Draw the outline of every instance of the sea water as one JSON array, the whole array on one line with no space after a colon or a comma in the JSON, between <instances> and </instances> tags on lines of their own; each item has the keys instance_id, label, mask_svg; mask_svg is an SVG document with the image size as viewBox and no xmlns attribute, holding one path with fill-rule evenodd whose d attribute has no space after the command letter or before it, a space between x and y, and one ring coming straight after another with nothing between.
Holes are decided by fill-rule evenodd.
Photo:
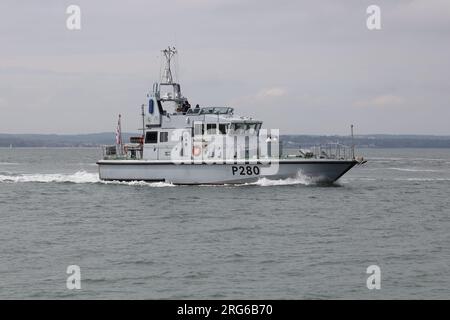
<instances>
[{"instance_id":1,"label":"sea water","mask_svg":"<svg viewBox=\"0 0 450 320\"><path fill-rule=\"evenodd\" d=\"M347 298L351 299L426 298L448 299L450 295L450 149L362 149L357 151L369 160L365 165L355 167L336 183L328 186L317 185L304 178L273 181L264 178L255 183L232 186L175 186L169 183L121 182L100 182L95 162L102 156L98 149L19 149L0 149L0 299L130 299L227 299L310 299ZM366 269L372 265L379 266L381 273L381 289L368 290ZM79 266L81 289L68 290L66 269L71 265Z\"/></svg>"}]
</instances>

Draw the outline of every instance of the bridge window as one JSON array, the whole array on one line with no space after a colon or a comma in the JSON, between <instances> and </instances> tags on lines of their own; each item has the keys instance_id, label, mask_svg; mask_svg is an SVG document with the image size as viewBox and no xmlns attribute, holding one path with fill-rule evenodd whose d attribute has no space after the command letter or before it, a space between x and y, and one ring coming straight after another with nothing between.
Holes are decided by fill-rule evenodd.
<instances>
[{"instance_id":1,"label":"bridge window","mask_svg":"<svg viewBox=\"0 0 450 320\"><path fill-rule=\"evenodd\" d=\"M168 140L168 132L160 132L160 142L167 142Z\"/></svg>"},{"instance_id":2,"label":"bridge window","mask_svg":"<svg viewBox=\"0 0 450 320\"><path fill-rule=\"evenodd\" d=\"M216 125L217 127L216 123L208 123L207 126L207 134L216 134Z\"/></svg>"},{"instance_id":3,"label":"bridge window","mask_svg":"<svg viewBox=\"0 0 450 320\"><path fill-rule=\"evenodd\" d=\"M226 132L227 124L219 124L219 133L222 134L226 134Z\"/></svg>"},{"instance_id":4,"label":"bridge window","mask_svg":"<svg viewBox=\"0 0 450 320\"><path fill-rule=\"evenodd\" d=\"M154 110L154 104L153 99L150 99L149 102L149 111L147 111L151 114L153 114Z\"/></svg>"},{"instance_id":5,"label":"bridge window","mask_svg":"<svg viewBox=\"0 0 450 320\"><path fill-rule=\"evenodd\" d=\"M232 134L241 135L245 134L246 135L253 135L258 133L261 126L261 124L257 123L232 123L230 129L230 133Z\"/></svg>"},{"instance_id":6,"label":"bridge window","mask_svg":"<svg viewBox=\"0 0 450 320\"><path fill-rule=\"evenodd\" d=\"M245 133L246 125L245 123L233 123L231 127L231 132L234 134L240 135Z\"/></svg>"},{"instance_id":7,"label":"bridge window","mask_svg":"<svg viewBox=\"0 0 450 320\"><path fill-rule=\"evenodd\" d=\"M247 133L251 135L255 134L256 130L257 124L253 123L255 124L247 124L246 131Z\"/></svg>"},{"instance_id":8,"label":"bridge window","mask_svg":"<svg viewBox=\"0 0 450 320\"><path fill-rule=\"evenodd\" d=\"M204 133L203 129L204 131L203 123L195 123L194 126L194 135L203 135Z\"/></svg>"},{"instance_id":9,"label":"bridge window","mask_svg":"<svg viewBox=\"0 0 450 320\"><path fill-rule=\"evenodd\" d=\"M145 138L145 142L146 144L153 143L157 143L157 139L158 133L157 131L147 131L146 134Z\"/></svg>"}]
</instances>

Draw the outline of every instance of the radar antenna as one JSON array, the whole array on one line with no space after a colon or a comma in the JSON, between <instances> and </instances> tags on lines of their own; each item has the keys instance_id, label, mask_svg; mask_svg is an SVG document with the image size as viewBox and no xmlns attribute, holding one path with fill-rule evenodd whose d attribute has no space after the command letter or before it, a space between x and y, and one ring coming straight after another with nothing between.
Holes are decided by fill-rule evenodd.
<instances>
[{"instance_id":1,"label":"radar antenna","mask_svg":"<svg viewBox=\"0 0 450 320\"><path fill-rule=\"evenodd\" d=\"M158 100L162 102L175 102L178 107L182 105L187 99L182 96L180 86L173 77L172 70L172 64L174 56L177 57L178 52L176 48L172 46L168 46L167 49L161 50L162 54L160 59L165 58L164 69L163 73L160 75L161 81L159 84L155 83L153 87L153 96L157 97ZM161 67L163 64L161 62Z\"/></svg>"},{"instance_id":2,"label":"radar antenna","mask_svg":"<svg viewBox=\"0 0 450 320\"><path fill-rule=\"evenodd\" d=\"M171 61L174 55L178 53L175 47L170 47L170 46L166 49L162 50L162 52L166 60L162 82L164 84L173 84L173 80L171 68Z\"/></svg>"}]
</instances>

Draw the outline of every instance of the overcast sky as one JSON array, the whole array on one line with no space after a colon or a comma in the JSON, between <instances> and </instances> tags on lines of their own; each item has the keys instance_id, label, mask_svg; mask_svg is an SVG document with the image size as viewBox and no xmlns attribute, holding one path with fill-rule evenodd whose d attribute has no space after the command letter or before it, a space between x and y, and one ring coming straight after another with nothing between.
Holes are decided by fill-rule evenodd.
<instances>
[{"instance_id":1,"label":"overcast sky","mask_svg":"<svg viewBox=\"0 0 450 320\"><path fill-rule=\"evenodd\" d=\"M351 123L355 125L357 134L384 133L450 134L450 0L289 0L129 0L125 1L87 0L1 0L0 5L0 133L84 133L114 131L118 113L123 114L123 131L136 131L140 123L140 108L160 71L160 50L169 45L175 45L179 51L179 77L183 93L193 105L235 107L235 112L264 120L265 127L279 128L282 133L317 134L347 134ZM66 27L66 9L71 3L81 6L81 31L69 31ZM366 26L366 9L371 3L381 7L381 30L368 30Z\"/></svg>"}]
</instances>

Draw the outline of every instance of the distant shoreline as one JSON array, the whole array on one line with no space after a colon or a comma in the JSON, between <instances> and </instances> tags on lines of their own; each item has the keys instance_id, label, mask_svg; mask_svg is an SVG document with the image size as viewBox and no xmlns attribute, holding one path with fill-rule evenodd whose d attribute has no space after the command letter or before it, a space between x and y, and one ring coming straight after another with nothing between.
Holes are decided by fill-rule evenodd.
<instances>
[{"instance_id":1,"label":"distant shoreline","mask_svg":"<svg viewBox=\"0 0 450 320\"><path fill-rule=\"evenodd\" d=\"M0 150L12 150L19 149L23 150L28 149L58 149L62 150L67 149L96 149L101 150L101 145L97 146L64 146L60 147L54 146L53 147L49 146L48 147L44 146L24 147L19 147L21 146L11 148L9 147L4 147L0 146ZM432 150L433 149L442 149L440 150L450 149L450 147L382 147L374 146L376 147L364 146L359 146L355 145L355 149L412 149L410 150L417 149L424 149L424 150L428 149ZM285 146L282 148L289 149L296 149L300 148ZM306 145L304 148L308 148Z\"/></svg>"},{"instance_id":2,"label":"distant shoreline","mask_svg":"<svg viewBox=\"0 0 450 320\"><path fill-rule=\"evenodd\" d=\"M350 145L354 142L356 148L418 148L429 149L436 148L443 149L450 148L450 136L426 135L398 135L378 134L376 135L359 135L355 136L353 142L350 136L330 135L281 135L281 140L283 143L283 148L307 148L315 145L340 142L341 144ZM12 148L99 148L103 145L109 145L114 144L115 138L115 133L111 132L102 133L71 135L43 134L0 134L0 148L5 149L9 149L12 144ZM123 141L129 141L129 137L139 135L139 133L123 133Z\"/></svg>"}]
</instances>

